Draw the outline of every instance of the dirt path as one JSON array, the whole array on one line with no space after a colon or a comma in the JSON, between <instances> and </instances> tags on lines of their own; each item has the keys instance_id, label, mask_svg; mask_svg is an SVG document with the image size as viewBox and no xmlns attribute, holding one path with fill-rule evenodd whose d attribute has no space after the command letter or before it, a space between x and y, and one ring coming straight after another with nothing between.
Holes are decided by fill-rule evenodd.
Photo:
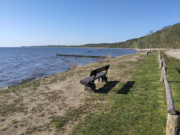
<instances>
[{"instance_id":1,"label":"dirt path","mask_svg":"<svg viewBox=\"0 0 180 135\"><path fill-rule=\"evenodd\" d=\"M30 134L34 134L38 135L39 134L46 135L55 134L54 128L49 127L53 116L63 116L66 111L70 108L75 108L82 104L87 95L87 93L83 91L83 86L79 83L80 77L81 79L81 74L77 75L78 74L72 74L71 77L67 77L72 73L64 73L42 79L41 79L31 86L23 88L18 89L12 92L6 93L0 93L0 107L1 111L0 118L0 135Z\"/></svg>"},{"instance_id":2,"label":"dirt path","mask_svg":"<svg viewBox=\"0 0 180 135\"><path fill-rule=\"evenodd\" d=\"M180 60L180 49L171 49L165 52L167 55L168 55Z\"/></svg>"}]
</instances>

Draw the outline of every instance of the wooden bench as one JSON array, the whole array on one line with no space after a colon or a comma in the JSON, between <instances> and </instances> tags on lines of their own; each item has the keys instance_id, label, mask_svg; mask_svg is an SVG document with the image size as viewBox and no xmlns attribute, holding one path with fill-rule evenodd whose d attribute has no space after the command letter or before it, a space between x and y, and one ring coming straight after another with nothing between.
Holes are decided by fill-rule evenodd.
<instances>
[{"instance_id":1,"label":"wooden bench","mask_svg":"<svg viewBox=\"0 0 180 135\"><path fill-rule=\"evenodd\" d=\"M83 89L87 90L91 90L95 91L96 87L94 82L97 78L99 81L103 81L107 82L108 80L108 78L106 76L108 70L110 66L111 65L107 65L105 66L91 71L90 76L80 81L81 84L85 85L85 88Z\"/></svg>"}]
</instances>

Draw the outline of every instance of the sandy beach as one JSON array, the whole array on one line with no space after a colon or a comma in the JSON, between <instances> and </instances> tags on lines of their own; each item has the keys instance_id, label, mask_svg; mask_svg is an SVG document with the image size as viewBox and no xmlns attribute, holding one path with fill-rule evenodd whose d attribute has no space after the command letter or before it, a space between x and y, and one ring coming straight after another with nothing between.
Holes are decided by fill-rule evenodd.
<instances>
[{"instance_id":1,"label":"sandy beach","mask_svg":"<svg viewBox=\"0 0 180 135\"><path fill-rule=\"evenodd\" d=\"M166 54L170 56L180 60L180 49L172 49L165 51Z\"/></svg>"}]
</instances>

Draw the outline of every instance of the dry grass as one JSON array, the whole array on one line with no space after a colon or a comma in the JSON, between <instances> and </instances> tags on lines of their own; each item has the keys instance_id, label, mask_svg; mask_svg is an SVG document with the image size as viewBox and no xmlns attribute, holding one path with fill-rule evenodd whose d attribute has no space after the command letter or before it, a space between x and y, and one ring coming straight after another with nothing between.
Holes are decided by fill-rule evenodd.
<instances>
[{"instance_id":1,"label":"dry grass","mask_svg":"<svg viewBox=\"0 0 180 135\"><path fill-rule=\"evenodd\" d=\"M108 62L112 59L112 56L110 54L106 56L106 58L101 59L98 61L99 63Z\"/></svg>"},{"instance_id":2,"label":"dry grass","mask_svg":"<svg viewBox=\"0 0 180 135\"><path fill-rule=\"evenodd\" d=\"M74 63L71 63L70 70L75 70L75 69L83 67L82 65L78 65Z\"/></svg>"}]
</instances>

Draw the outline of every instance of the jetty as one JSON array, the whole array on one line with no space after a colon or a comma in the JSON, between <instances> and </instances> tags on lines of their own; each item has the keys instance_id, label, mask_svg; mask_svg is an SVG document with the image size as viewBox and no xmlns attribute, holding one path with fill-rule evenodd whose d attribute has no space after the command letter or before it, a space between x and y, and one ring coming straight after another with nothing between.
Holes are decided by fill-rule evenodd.
<instances>
[{"instance_id":1,"label":"jetty","mask_svg":"<svg viewBox=\"0 0 180 135\"><path fill-rule=\"evenodd\" d=\"M83 57L96 58L106 58L106 56L96 56L82 55L74 55L60 54L56 54L56 56L60 56L73 57ZM113 57L112 56L112 58L113 58Z\"/></svg>"}]
</instances>

